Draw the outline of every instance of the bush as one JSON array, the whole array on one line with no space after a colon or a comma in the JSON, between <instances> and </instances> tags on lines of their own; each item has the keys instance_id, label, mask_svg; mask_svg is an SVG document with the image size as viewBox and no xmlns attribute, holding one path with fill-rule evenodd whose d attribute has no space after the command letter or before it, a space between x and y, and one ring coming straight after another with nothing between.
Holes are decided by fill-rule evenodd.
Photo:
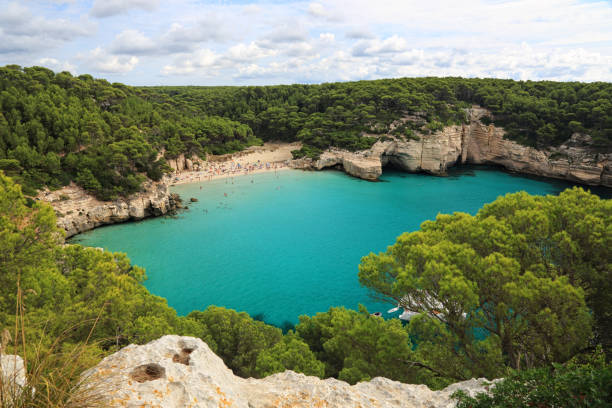
<instances>
[{"instance_id":1,"label":"bush","mask_svg":"<svg viewBox=\"0 0 612 408\"><path fill-rule=\"evenodd\" d=\"M293 155L293 159L298 159L306 157L314 160L318 159L320 155L322 152L322 150L317 148L305 145L300 149L291 151L292 155Z\"/></svg>"},{"instance_id":2,"label":"bush","mask_svg":"<svg viewBox=\"0 0 612 408\"><path fill-rule=\"evenodd\" d=\"M460 391L453 395L459 401L456 408L520 407L539 407L543 408L554 407L612 407L612 364L605 364L599 367L594 367L589 365L575 366L570 365L564 366L556 365L552 368L543 368L514 373L507 378L497 383L489 394L479 394L473 398Z\"/></svg>"}]
</instances>

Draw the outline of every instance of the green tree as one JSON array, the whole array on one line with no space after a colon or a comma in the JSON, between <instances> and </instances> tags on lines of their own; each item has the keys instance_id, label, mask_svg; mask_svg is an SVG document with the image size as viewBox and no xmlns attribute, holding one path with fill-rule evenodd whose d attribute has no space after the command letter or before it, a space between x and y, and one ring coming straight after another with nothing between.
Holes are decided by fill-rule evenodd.
<instances>
[{"instance_id":1,"label":"green tree","mask_svg":"<svg viewBox=\"0 0 612 408\"><path fill-rule=\"evenodd\" d=\"M193 311L187 317L201 325L202 331L198 334L225 363L230 368L238 375L244 377L255 377L258 373L256 367L258 355L264 350L271 348L282 339L282 330L258 321L254 320L246 313L214 306L210 306L204 311Z\"/></svg>"},{"instance_id":2,"label":"green tree","mask_svg":"<svg viewBox=\"0 0 612 408\"><path fill-rule=\"evenodd\" d=\"M323 378L325 369L323 362L319 361L306 343L293 333L291 332L283 336L283 339L270 348L262 350L257 357L256 364L256 372L259 377L263 377L286 370L290 370L312 376Z\"/></svg>"},{"instance_id":3,"label":"green tree","mask_svg":"<svg viewBox=\"0 0 612 408\"><path fill-rule=\"evenodd\" d=\"M325 363L325 376L338 378L353 384L360 381L366 381L377 376L383 376L405 382L421 382L428 378L426 373L421 373L412 358L412 343L407 332L398 319L387 320L371 315L362 307L359 312L338 307L312 317L300 316L300 322L296 327L296 333L307 343L318 359Z\"/></svg>"},{"instance_id":4,"label":"green tree","mask_svg":"<svg viewBox=\"0 0 612 408\"><path fill-rule=\"evenodd\" d=\"M580 226L575 230L555 221L565 204L584 199L597 209L572 207L572 213L590 220L589 227L604 231L609 222L609 205L579 189L565 191L560 196L535 197L522 193L508 195L485 207L475 216L459 213L438 216L436 220L423 223L420 231L404 234L384 253L363 257L359 270L360 282L378 296L420 315L411 320L408 331L416 338L418 358L430 367L453 378L492 377L502 374L504 365L515 368L525 368L565 361L586 345L591 333L592 319L584 300L584 289L578 286L580 281L565 271L579 271L598 281L609 273L609 263L598 264L602 258L609 257L605 236L594 239L592 261L581 252L570 258L564 255L567 245L580 247L580 240L588 239Z\"/></svg>"},{"instance_id":5,"label":"green tree","mask_svg":"<svg viewBox=\"0 0 612 408\"><path fill-rule=\"evenodd\" d=\"M33 296L28 296L28 305L40 308L42 299L53 300L53 293L62 292L54 290L55 285L60 290L63 286L64 279L54 266L54 253L56 249L63 240L63 232L56 227L54 211L49 205L37 202L31 208L26 205L26 201L21 192L21 187L0 172L0 309L6 318L14 313L18 280L23 289ZM57 294L61 299L64 294Z\"/></svg>"}]
</instances>

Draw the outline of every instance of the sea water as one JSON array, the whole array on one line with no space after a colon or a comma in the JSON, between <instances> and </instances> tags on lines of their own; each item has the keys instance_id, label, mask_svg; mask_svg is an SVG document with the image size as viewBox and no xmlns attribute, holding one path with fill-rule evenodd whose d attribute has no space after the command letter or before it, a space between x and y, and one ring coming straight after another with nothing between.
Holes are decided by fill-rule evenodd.
<instances>
[{"instance_id":1,"label":"sea water","mask_svg":"<svg viewBox=\"0 0 612 408\"><path fill-rule=\"evenodd\" d=\"M188 202L191 197L198 199L176 217L162 217L104 227L77 236L70 242L127 253L133 263L145 268L149 279L144 283L151 293L164 297L181 315L215 305L247 312L275 325L297 323L299 315L313 315L337 305L356 309L361 302L372 312L385 312L394 305L377 303L358 282L358 266L362 257L370 253L384 251L403 232L417 230L423 221L433 219L440 213L465 212L475 214L483 205L507 193L523 191L533 194L557 194L571 185L565 182L523 177L492 169L466 167L451 171L449 178L397 172L385 172L378 182L364 181L337 171L308 172L298 171L280 171L177 186L171 189Z\"/></svg>"}]
</instances>

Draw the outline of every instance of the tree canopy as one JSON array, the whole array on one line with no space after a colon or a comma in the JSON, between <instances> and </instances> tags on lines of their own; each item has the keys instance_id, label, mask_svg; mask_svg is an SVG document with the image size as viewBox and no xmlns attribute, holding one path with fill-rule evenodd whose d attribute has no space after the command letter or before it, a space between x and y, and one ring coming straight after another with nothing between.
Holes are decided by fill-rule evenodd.
<instances>
[{"instance_id":1,"label":"tree canopy","mask_svg":"<svg viewBox=\"0 0 612 408\"><path fill-rule=\"evenodd\" d=\"M23 185L26 193L34 195L36 190L44 186L56 188L73 180L101 199L109 199L139 191L141 182L147 177L157 181L169 168L164 160L176 158L179 154L202 155L208 152L220 154L240 150L250 145L260 143L248 126L228 119L214 116L187 114L164 102L152 103L138 89L85 75L74 77L68 72L57 73L42 67L23 68L16 66L0 67L0 168Z\"/></svg>"},{"instance_id":2,"label":"tree canopy","mask_svg":"<svg viewBox=\"0 0 612 408\"><path fill-rule=\"evenodd\" d=\"M531 196L526 193L510 194L484 206L475 216L463 213L438 216L435 221L425 221L419 231L403 234L385 253L371 254L363 258L359 270L359 281L379 297L418 314L410 320L409 331L418 345L416 351L419 361L452 378L493 377L501 375L505 366L520 369L566 361L587 346L591 335L591 321L595 319L595 328L600 340L609 344L610 334L609 316L612 236L609 231L612 219L612 201L604 200L575 187L556 196Z\"/></svg>"}]
</instances>

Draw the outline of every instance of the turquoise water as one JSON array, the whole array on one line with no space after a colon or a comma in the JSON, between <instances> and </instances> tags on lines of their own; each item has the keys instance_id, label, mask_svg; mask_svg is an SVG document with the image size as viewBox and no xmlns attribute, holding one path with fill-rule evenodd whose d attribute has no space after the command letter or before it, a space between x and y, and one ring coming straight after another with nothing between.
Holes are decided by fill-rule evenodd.
<instances>
[{"instance_id":1,"label":"turquoise water","mask_svg":"<svg viewBox=\"0 0 612 408\"><path fill-rule=\"evenodd\" d=\"M234 178L234 182L223 180L173 187L186 200L195 196L199 201L175 218L164 217L100 228L75 237L72 242L127 253L133 263L146 268L149 279L144 284L152 293L166 298L169 304L182 314L214 304L261 316L266 322L278 325L288 322L296 323L300 314L312 315L338 305L355 308L362 302L371 311L386 311L390 306L377 303L370 299L366 290L359 285L357 275L360 258L370 252L384 251L402 232L416 230L423 221L434 218L439 213L462 211L474 214L482 205L510 192L523 190L533 194L555 194L568 187L569 183L522 177L491 169L463 168L445 178L386 171L380 182L363 181L335 171L313 172L287 171Z\"/></svg>"}]
</instances>

